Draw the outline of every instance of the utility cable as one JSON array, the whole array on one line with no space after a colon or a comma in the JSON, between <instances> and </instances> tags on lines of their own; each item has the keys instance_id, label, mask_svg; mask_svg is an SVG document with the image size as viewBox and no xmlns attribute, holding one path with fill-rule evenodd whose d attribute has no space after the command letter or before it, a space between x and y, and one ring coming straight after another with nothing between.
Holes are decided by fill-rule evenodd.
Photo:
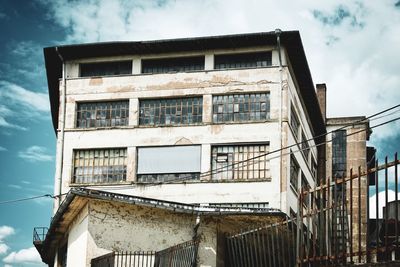
<instances>
[{"instance_id":1,"label":"utility cable","mask_svg":"<svg viewBox=\"0 0 400 267\"><path fill-rule=\"evenodd\" d=\"M55 195L47 194L35 196L24 198L16 199L12 200L0 201L0 205L3 204L7 204L19 202L31 200L41 198L47 197L52 198L54 199L62 196L67 194L68 193L63 193L65 194Z\"/></svg>"}]
</instances>

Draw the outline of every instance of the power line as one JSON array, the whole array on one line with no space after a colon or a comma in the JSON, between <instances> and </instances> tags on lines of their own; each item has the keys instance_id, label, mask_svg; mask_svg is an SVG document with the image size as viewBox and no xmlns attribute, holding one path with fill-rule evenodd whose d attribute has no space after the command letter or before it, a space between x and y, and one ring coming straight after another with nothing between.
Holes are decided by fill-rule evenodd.
<instances>
[{"instance_id":1,"label":"power line","mask_svg":"<svg viewBox=\"0 0 400 267\"><path fill-rule=\"evenodd\" d=\"M7 204L19 202L31 200L41 198L47 197L52 198L54 199L67 194L68 193L63 193L65 194L55 195L47 194L35 196L23 198L17 199L12 200L0 201L0 205L3 204Z\"/></svg>"}]
</instances>

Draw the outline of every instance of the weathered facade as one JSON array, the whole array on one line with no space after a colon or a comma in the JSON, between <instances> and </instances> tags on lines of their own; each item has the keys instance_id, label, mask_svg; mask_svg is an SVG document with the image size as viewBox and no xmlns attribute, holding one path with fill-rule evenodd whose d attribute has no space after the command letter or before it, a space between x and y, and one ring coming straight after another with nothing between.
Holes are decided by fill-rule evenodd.
<instances>
[{"instance_id":1,"label":"weathered facade","mask_svg":"<svg viewBox=\"0 0 400 267\"><path fill-rule=\"evenodd\" d=\"M200 242L198 262L201 266L223 266L223 245L216 240L230 227L242 227L247 223L264 223L279 219L282 214L293 216L297 213L298 193L301 187L312 188L325 178L326 155L329 161L329 148L325 151L326 121L318 101L299 34L295 31L282 32L278 31L252 34L138 42L104 43L50 47L44 49L54 128L57 134L57 161L55 183L55 195L59 197L54 206L55 217L45 240L39 249L44 260L49 264L73 266L89 266L91 259L111 251L136 251L161 250L192 238L196 221L200 220ZM118 199L109 198L101 200L79 195L82 203L78 208L64 196L71 190L90 192L102 192L123 199L140 198L213 209L205 214L199 207L190 214L165 211L158 206L142 208L138 203L117 203ZM226 210L217 216L216 210L228 208L238 209L234 217L226 217ZM50 245L55 249L46 253L42 248ZM77 210L71 215L68 209Z\"/></svg>"}]
</instances>

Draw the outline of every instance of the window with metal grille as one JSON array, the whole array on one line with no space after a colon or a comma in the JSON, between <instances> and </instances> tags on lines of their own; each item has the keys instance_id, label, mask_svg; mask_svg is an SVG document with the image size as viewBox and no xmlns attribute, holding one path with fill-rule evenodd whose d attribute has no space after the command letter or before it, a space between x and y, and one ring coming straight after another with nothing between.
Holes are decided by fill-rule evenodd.
<instances>
[{"instance_id":1,"label":"window with metal grille","mask_svg":"<svg viewBox=\"0 0 400 267\"><path fill-rule=\"evenodd\" d=\"M214 56L214 69L221 69L244 68L253 68L271 66L272 64L272 55L271 51L266 52L244 53L217 55Z\"/></svg>"},{"instance_id":2,"label":"window with metal grille","mask_svg":"<svg viewBox=\"0 0 400 267\"><path fill-rule=\"evenodd\" d=\"M193 97L191 98L160 99L144 100L140 100L140 109L139 124L142 125L190 125L200 123L202 122L202 97Z\"/></svg>"},{"instance_id":3,"label":"window with metal grille","mask_svg":"<svg viewBox=\"0 0 400 267\"><path fill-rule=\"evenodd\" d=\"M142 73L154 73L152 74L163 73L188 72L193 71L204 70L205 59L204 56L196 56L194 57L184 57L174 58L152 59L146 59L142 60Z\"/></svg>"},{"instance_id":4,"label":"window with metal grille","mask_svg":"<svg viewBox=\"0 0 400 267\"><path fill-rule=\"evenodd\" d=\"M85 63L81 63L80 66L80 77L102 76L117 75L121 75L132 74L132 61L130 60L128 61L119 61L107 62Z\"/></svg>"},{"instance_id":5,"label":"window with metal grille","mask_svg":"<svg viewBox=\"0 0 400 267\"><path fill-rule=\"evenodd\" d=\"M332 177L335 178L344 178L346 175L346 163L347 157L346 147L347 143L346 140L346 130L339 130L332 132Z\"/></svg>"},{"instance_id":6,"label":"window with metal grille","mask_svg":"<svg viewBox=\"0 0 400 267\"><path fill-rule=\"evenodd\" d=\"M79 128L104 127L125 126L128 125L129 115L129 101L115 101L113 102L83 102L77 104L77 110L76 114L77 120L76 127Z\"/></svg>"},{"instance_id":7,"label":"window with metal grille","mask_svg":"<svg viewBox=\"0 0 400 267\"><path fill-rule=\"evenodd\" d=\"M299 165L297 161L294 157L295 156L291 155L290 160L290 184L295 188L293 189L298 190L298 184L300 169Z\"/></svg>"},{"instance_id":8,"label":"window with metal grille","mask_svg":"<svg viewBox=\"0 0 400 267\"><path fill-rule=\"evenodd\" d=\"M112 183L126 181L127 152L126 148L119 148L117 149L101 149L79 150L74 150L74 164L73 183Z\"/></svg>"},{"instance_id":9,"label":"window with metal grille","mask_svg":"<svg viewBox=\"0 0 400 267\"><path fill-rule=\"evenodd\" d=\"M178 146L156 147L144 147L138 148L138 161L137 178L139 182L146 182L150 183L157 182L166 182L188 180L194 180L199 179L200 175L201 161L201 145L189 145L187 146Z\"/></svg>"},{"instance_id":10,"label":"window with metal grille","mask_svg":"<svg viewBox=\"0 0 400 267\"><path fill-rule=\"evenodd\" d=\"M300 123L297 115L292 105L291 109L290 124L292 129L294 133L295 138L299 139L299 135Z\"/></svg>"},{"instance_id":11,"label":"window with metal grille","mask_svg":"<svg viewBox=\"0 0 400 267\"><path fill-rule=\"evenodd\" d=\"M269 144L262 144L260 145L239 145L217 146L212 146L212 179L217 180L253 179L265 179L270 178L270 170L269 161L266 154L269 152Z\"/></svg>"},{"instance_id":12,"label":"window with metal grille","mask_svg":"<svg viewBox=\"0 0 400 267\"><path fill-rule=\"evenodd\" d=\"M213 122L216 123L232 122L253 121L262 121L270 118L270 93L253 93L251 94L243 94L225 95L221 95L213 96Z\"/></svg>"}]
</instances>

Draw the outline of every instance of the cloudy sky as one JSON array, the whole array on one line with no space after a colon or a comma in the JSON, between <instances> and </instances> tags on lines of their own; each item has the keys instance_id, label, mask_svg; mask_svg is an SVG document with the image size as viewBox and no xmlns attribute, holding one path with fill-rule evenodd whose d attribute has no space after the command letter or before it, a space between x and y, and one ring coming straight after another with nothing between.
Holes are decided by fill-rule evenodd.
<instances>
[{"instance_id":1,"label":"cloudy sky","mask_svg":"<svg viewBox=\"0 0 400 267\"><path fill-rule=\"evenodd\" d=\"M299 30L303 41L314 82L328 84L328 116L368 115L400 103L400 63L398 50L400 46L400 0L362 1L309 1L203 0L161 0L157 1L145 0L140 1L94 0L83 1L65 0L40 0L22 1L0 0L0 183L0 266L42 266L32 246L32 227L37 226L48 226L51 215L51 199L44 198L14 203L1 203L10 200L52 193L55 147L55 135L51 125L42 47L64 44L124 40L143 40L269 31L279 28L283 30ZM381 158L384 154L392 155L400 146L400 123L393 123L385 127L375 129L370 144L377 146ZM399 108L392 115L370 123L374 124L399 116Z\"/></svg>"}]
</instances>

